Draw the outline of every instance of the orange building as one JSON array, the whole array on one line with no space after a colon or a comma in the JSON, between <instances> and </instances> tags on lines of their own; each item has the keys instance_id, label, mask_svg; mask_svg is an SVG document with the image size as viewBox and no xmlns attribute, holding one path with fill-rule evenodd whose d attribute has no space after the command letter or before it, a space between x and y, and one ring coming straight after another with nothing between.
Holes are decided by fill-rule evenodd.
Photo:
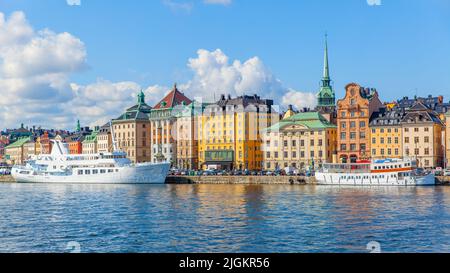
<instances>
[{"instance_id":1,"label":"orange building","mask_svg":"<svg viewBox=\"0 0 450 273\"><path fill-rule=\"evenodd\" d=\"M70 155L71 154L82 154L82 143L84 139L84 136L81 134L74 134L69 136L67 136L64 140L68 145Z\"/></svg>"},{"instance_id":2,"label":"orange building","mask_svg":"<svg viewBox=\"0 0 450 273\"><path fill-rule=\"evenodd\" d=\"M371 115L384 106L378 97L378 93L375 89L363 88L355 83L351 83L346 86L346 94L344 98L339 100L337 104L338 110L337 120L338 132L338 148L338 160L344 163L349 162L353 162L370 158L370 138L369 123Z\"/></svg>"}]
</instances>

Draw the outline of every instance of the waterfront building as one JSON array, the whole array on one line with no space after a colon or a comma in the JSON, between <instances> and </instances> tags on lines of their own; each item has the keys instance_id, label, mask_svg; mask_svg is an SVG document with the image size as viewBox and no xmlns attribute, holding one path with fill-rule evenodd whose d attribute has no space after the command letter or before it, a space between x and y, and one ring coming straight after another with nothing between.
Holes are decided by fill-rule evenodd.
<instances>
[{"instance_id":1,"label":"waterfront building","mask_svg":"<svg viewBox=\"0 0 450 273\"><path fill-rule=\"evenodd\" d=\"M97 154L97 139L98 131L94 131L89 135L86 136L82 142L82 153L85 154Z\"/></svg>"},{"instance_id":2,"label":"waterfront building","mask_svg":"<svg viewBox=\"0 0 450 273\"><path fill-rule=\"evenodd\" d=\"M36 144L34 140L30 136L30 140L23 144L23 160L26 160L32 156L36 155ZM21 163L22 164L25 162Z\"/></svg>"},{"instance_id":3,"label":"waterfront building","mask_svg":"<svg viewBox=\"0 0 450 273\"><path fill-rule=\"evenodd\" d=\"M378 92L374 89L364 88L355 83L351 83L346 86L346 93L343 99L338 100L337 107L337 123L338 141L337 139L338 158L339 162L355 162L358 160L365 160L370 159L370 144L369 137L370 133L369 126L370 116L384 106L378 97Z\"/></svg>"},{"instance_id":4,"label":"waterfront building","mask_svg":"<svg viewBox=\"0 0 450 273\"><path fill-rule=\"evenodd\" d=\"M316 110L331 123L335 124L336 120L336 111L335 94L333 89L331 85L331 80L329 70L328 53L328 49L327 40L325 40L324 66L323 69L323 76L321 81L321 85L319 93L317 95L317 105Z\"/></svg>"},{"instance_id":5,"label":"waterfront building","mask_svg":"<svg viewBox=\"0 0 450 273\"><path fill-rule=\"evenodd\" d=\"M193 102L177 89L176 83L172 90L159 102L151 110L149 114L149 120L151 124L151 128L150 137L152 153L152 162L157 162L166 161L171 162L174 166L177 162L177 150L176 152L177 145L175 140L176 134L176 126L177 114L181 106L185 106L189 105Z\"/></svg>"},{"instance_id":6,"label":"waterfront building","mask_svg":"<svg viewBox=\"0 0 450 273\"><path fill-rule=\"evenodd\" d=\"M69 154L81 154L83 153L82 146L82 142L83 142L85 137L83 134L75 133L76 134L69 135L64 138L64 143L65 141L68 145L69 150Z\"/></svg>"},{"instance_id":7,"label":"waterfront building","mask_svg":"<svg viewBox=\"0 0 450 273\"><path fill-rule=\"evenodd\" d=\"M387 108L373 114L370 121L370 144L371 158L374 159L397 158L403 158L402 131L403 133L401 122L406 113L402 110L388 110Z\"/></svg>"},{"instance_id":8,"label":"waterfront building","mask_svg":"<svg viewBox=\"0 0 450 273\"><path fill-rule=\"evenodd\" d=\"M273 100L262 99L256 95L250 96L246 95L233 98L230 96L221 95L220 100L205 107L201 120L199 131L199 161L200 167L205 169L210 168L224 169L259 170L263 168L263 154L261 149L262 139L262 130L270 126L274 122L278 122L280 115L272 110Z\"/></svg>"},{"instance_id":9,"label":"waterfront building","mask_svg":"<svg viewBox=\"0 0 450 273\"><path fill-rule=\"evenodd\" d=\"M138 96L137 104L130 108L118 118L112 121L113 127L112 135L116 143L118 149L127 153L128 158L134 163L147 162L151 161L151 148L149 138L151 129L150 127L149 114L151 110L151 107L145 103L145 94L141 91Z\"/></svg>"},{"instance_id":10,"label":"waterfront building","mask_svg":"<svg viewBox=\"0 0 450 273\"><path fill-rule=\"evenodd\" d=\"M27 158L28 154L28 149L24 149L24 145L27 143L32 141L31 136L27 136L25 137L21 137L19 138L14 142L9 145L5 148L5 156L7 164L13 165L18 164L20 165L24 163Z\"/></svg>"},{"instance_id":11,"label":"waterfront building","mask_svg":"<svg viewBox=\"0 0 450 273\"><path fill-rule=\"evenodd\" d=\"M442 167L444 159L444 149L442 139L442 133L444 129L444 124L436 113L432 110L424 105L422 102L418 101L413 106L406 110L406 113L401 122L403 133L403 154L407 157L414 157L417 161L419 167L428 168Z\"/></svg>"},{"instance_id":12,"label":"waterfront building","mask_svg":"<svg viewBox=\"0 0 450 273\"><path fill-rule=\"evenodd\" d=\"M42 135L40 135L36 138L35 147L35 154L39 155L40 154L50 154L51 152L52 145L48 131L44 131Z\"/></svg>"},{"instance_id":13,"label":"waterfront building","mask_svg":"<svg viewBox=\"0 0 450 273\"><path fill-rule=\"evenodd\" d=\"M6 132L8 134L9 138L10 143L14 142L20 138L26 137L30 137L34 134L27 128L29 127L25 128L23 123L22 123L20 128L16 129L7 129Z\"/></svg>"},{"instance_id":14,"label":"waterfront building","mask_svg":"<svg viewBox=\"0 0 450 273\"><path fill-rule=\"evenodd\" d=\"M112 139L111 135L110 124L108 123L100 127L100 128L97 135L97 152L100 153L107 153L112 152Z\"/></svg>"},{"instance_id":15,"label":"waterfront building","mask_svg":"<svg viewBox=\"0 0 450 273\"><path fill-rule=\"evenodd\" d=\"M281 168L290 167L304 170L310 168L316 168L320 167L322 163L331 163L336 161L336 146L337 128L318 112L303 112L282 120L268 128L264 131L263 138L263 144L264 166L265 170L276 170Z\"/></svg>"},{"instance_id":16,"label":"waterfront building","mask_svg":"<svg viewBox=\"0 0 450 273\"><path fill-rule=\"evenodd\" d=\"M408 109L414 106L418 102L422 103L426 107L431 110L437 113L438 117L445 123L445 115L450 109L450 102L445 102L443 96L439 96L433 97L431 94L426 97L419 97L415 96L414 98L404 97L396 102L396 107L404 110Z\"/></svg>"},{"instance_id":17,"label":"waterfront building","mask_svg":"<svg viewBox=\"0 0 450 273\"><path fill-rule=\"evenodd\" d=\"M195 101L186 106L181 106L180 109L176 115L177 118L176 123L176 140L177 162L176 166L181 169L199 169L198 160L198 151L199 133L198 135L199 122L201 122L201 117L204 108L207 104Z\"/></svg>"},{"instance_id":18,"label":"waterfront building","mask_svg":"<svg viewBox=\"0 0 450 273\"><path fill-rule=\"evenodd\" d=\"M63 141L67 143L69 148L69 153L72 154L81 154L83 153L82 144L85 139L86 136L91 134L92 130L88 127L81 127L80 122L78 119L75 132L72 133L67 135L63 138Z\"/></svg>"},{"instance_id":19,"label":"waterfront building","mask_svg":"<svg viewBox=\"0 0 450 273\"><path fill-rule=\"evenodd\" d=\"M9 140L8 136L4 135L0 135L0 162L2 162L4 161L5 149L6 146L9 145Z\"/></svg>"},{"instance_id":20,"label":"waterfront building","mask_svg":"<svg viewBox=\"0 0 450 273\"><path fill-rule=\"evenodd\" d=\"M450 167L450 108L445 115L445 126L446 124L444 137L445 157L445 167L448 168Z\"/></svg>"}]
</instances>

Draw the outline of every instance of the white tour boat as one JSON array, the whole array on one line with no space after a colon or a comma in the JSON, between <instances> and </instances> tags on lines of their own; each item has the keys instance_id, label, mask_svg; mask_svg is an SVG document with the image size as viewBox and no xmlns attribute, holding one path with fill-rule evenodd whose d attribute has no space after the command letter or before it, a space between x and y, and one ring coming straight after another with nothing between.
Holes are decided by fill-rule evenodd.
<instances>
[{"instance_id":1,"label":"white tour boat","mask_svg":"<svg viewBox=\"0 0 450 273\"><path fill-rule=\"evenodd\" d=\"M423 169L417 168L416 160L408 159L384 159L358 163L338 164L323 164L322 169L314 174L318 184L331 185L344 185L367 186L408 186L435 185L435 178L433 173L425 173Z\"/></svg>"},{"instance_id":2,"label":"white tour boat","mask_svg":"<svg viewBox=\"0 0 450 273\"><path fill-rule=\"evenodd\" d=\"M170 168L170 163L166 162L158 163L133 163L127 157L125 152L117 151L115 141L113 136L113 143L114 151L110 153L86 154L69 154L68 144L58 140L52 140L53 144L51 154L45 154L34 156L26 162L26 166L14 166L10 173L17 182L30 183L76 183L99 184L159 184L164 183Z\"/></svg>"}]
</instances>

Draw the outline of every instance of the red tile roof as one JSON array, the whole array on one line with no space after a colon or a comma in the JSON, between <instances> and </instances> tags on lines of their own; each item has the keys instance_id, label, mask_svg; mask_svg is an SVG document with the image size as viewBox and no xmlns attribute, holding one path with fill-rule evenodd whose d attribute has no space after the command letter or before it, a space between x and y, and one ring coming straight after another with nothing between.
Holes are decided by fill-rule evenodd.
<instances>
[{"instance_id":1,"label":"red tile roof","mask_svg":"<svg viewBox=\"0 0 450 273\"><path fill-rule=\"evenodd\" d=\"M193 102L177 89L176 84L175 84L173 89L158 103L152 108L155 109L171 108L177 105L181 105L184 101L186 106L192 103ZM165 105L163 105L163 102L165 102Z\"/></svg>"}]
</instances>

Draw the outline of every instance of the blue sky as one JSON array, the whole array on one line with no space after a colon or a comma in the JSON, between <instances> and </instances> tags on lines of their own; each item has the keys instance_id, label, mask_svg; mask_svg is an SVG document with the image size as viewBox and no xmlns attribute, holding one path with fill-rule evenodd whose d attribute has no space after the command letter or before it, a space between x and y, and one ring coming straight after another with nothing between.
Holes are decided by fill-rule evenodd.
<instances>
[{"instance_id":1,"label":"blue sky","mask_svg":"<svg viewBox=\"0 0 450 273\"><path fill-rule=\"evenodd\" d=\"M135 84L140 88L148 89L148 95L156 97L164 94L149 87L167 89L176 81L186 88L190 96L195 96L195 84L187 84L202 71L208 74L208 65L195 68L188 66L189 59L199 58L198 49L205 49L209 54L220 48L222 57L227 56L231 65L234 60L239 60L242 64L254 57L259 58L253 67L262 67L265 74L274 77L268 81L270 92L260 91L264 95L274 95L278 98L284 97L289 90L299 92L317 92L322 71L324 32L328 33L331 75L338 98L343 95L345 85L350 82L356 82L364 86L377 88L382 99L387 101L406 96L444 95L450 101L450 0L382 0L380 5L369 5L367 0L322 0L306 1L232 0L222 3L206 3L202 0L177 0L125 1L81 0L81 5L68 5L65 0L0 0L0 10L6 18L16 11L23 11L29 25L36 31L48 29L56 33L67 32L82 42L86 55L82 65L75 69L64 72L69 82L86 88L98 82ZM60 121L71 125L74 117L66 117ZM85 122L96 122L101 113ZM12 121L3 116L4 123L9 125ZM262 89L266 88L266 83L255 85ZM208 79L209 84L221 82ZM245 92L236 87L236 93ZM136 89L129 87L131 94ZM50 124L54 121L41 121ZM118 114L114 111L107 114Z\"/></svg>"}]
</instances>

